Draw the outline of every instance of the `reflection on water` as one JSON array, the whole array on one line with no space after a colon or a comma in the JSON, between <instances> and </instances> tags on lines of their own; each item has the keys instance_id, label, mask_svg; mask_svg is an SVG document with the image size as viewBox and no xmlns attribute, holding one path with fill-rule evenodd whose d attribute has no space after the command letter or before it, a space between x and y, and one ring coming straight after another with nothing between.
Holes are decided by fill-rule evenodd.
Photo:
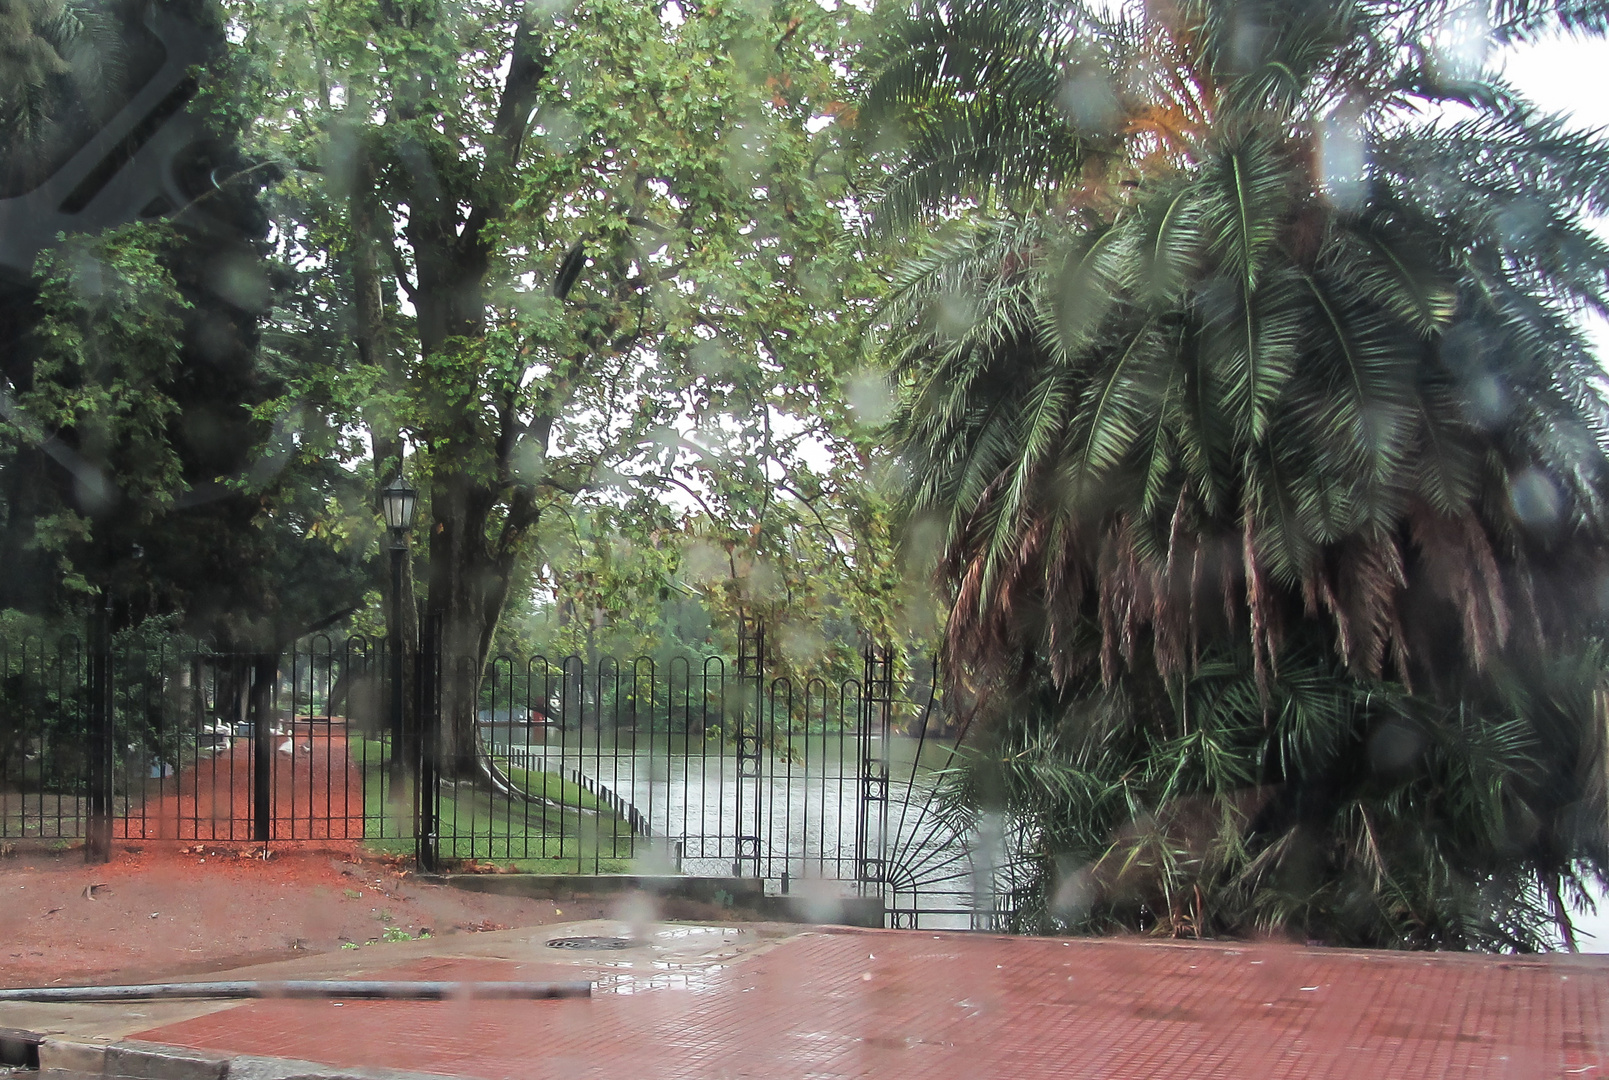
<instances>
[{"instance_id":1,"label":"reflection on water","mask_svg":"<svg viewBox=\"0 0 1609 1080\"><path fill-rule=\"evenodd\" d=\"M718 964L689 964L655 961L646 969L635 969L628 966L618 970L601 971L593 977L594 993L634 994L654 989L677 989L699 992L713 990L715 978L727 966Z\"/></svg>"}]
</instances>

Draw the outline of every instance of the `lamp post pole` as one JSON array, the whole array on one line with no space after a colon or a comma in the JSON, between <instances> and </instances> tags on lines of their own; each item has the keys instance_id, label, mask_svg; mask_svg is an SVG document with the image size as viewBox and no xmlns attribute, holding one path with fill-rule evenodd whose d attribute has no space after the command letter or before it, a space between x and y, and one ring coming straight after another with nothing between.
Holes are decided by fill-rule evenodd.
<instances>
[{"instance_id":1,"label":"lamp post pole","mask_svg":"<svg viewBox=\"0 0 1609 1080\"><path fill-rule=\"evenodd\" d=\"M401 760L404 743L405 705L405 669L402 632L407 534L399 529L391 529L391 567L393 607L390 629L391 677L391 719L392 753L395 774L401 776Z\"/></svg>"},{"instance_id":2,"label":"lamp post pole","mask_svg":"<svg viewBox=\"0 0 1609 1080\"><path fill-rule=\"evenodd\" d=\"M405 663L403 638L405 565L409 532L412 526L418 492L409 486L399 471L398 477L381 492L382 511L390 536L392 599L388 633L391 664L391 751L393 784L404 777L405 716Z\"/></svg>"}]
</instances>

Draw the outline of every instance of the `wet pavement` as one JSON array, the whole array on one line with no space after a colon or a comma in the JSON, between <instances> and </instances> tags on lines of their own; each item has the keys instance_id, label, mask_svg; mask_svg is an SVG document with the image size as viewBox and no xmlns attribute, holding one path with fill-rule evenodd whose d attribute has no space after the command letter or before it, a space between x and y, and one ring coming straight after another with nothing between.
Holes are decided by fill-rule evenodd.
<instances>
[{"instance_id":1,"label":"wet pavement","mask_svg":"<svg viewBox=\"0 0 1609 1080\"><path fill-rule=\"evenodd\" d=\"M1609 964L1601 958L1511 958L1353 952L1285 946L1042 939L912 931L808 930L780 925L635 927L597 921L393 944L262 966L227 976L265 978L594 979L594 997L574 1001L181 1003L141 1006L0 1006L0 1024L84 1040L139 1039L221 1056L252 1055L490 1080L587 1077L814 1078L1265 1077L1588 1077L1609 1075ZM646 942L622 949L548 947L554 938L616 935Z\"/></svg>"}]
</instances>

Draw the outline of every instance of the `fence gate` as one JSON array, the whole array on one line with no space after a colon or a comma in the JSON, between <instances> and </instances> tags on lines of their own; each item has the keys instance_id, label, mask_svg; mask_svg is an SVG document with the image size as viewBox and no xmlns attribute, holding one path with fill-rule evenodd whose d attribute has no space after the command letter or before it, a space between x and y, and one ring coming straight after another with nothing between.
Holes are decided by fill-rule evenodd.
<instances>
[{"instance_id":1,"label":"fence gate","mask_svg":"<svg viewBox=\"0 0 1609 1080\"><path fill-rule=\"evenodd\" d=\"M995 927L1000 921L991 868L969 818L948 808L940 782L958 763L956 744L962 730L941 706L937 673L931 662L903 672L892 649L868 648L852 669L800 674L777 657L763 627L749 625L731 666L723 658L497 657L488 664L476 704L484 776L444 778L437 787L435 851L444 865L485 864L550 873L667 872L763 880L767 892L880 899L891 923L904 926Z\"/></svg>"}]
</instances>

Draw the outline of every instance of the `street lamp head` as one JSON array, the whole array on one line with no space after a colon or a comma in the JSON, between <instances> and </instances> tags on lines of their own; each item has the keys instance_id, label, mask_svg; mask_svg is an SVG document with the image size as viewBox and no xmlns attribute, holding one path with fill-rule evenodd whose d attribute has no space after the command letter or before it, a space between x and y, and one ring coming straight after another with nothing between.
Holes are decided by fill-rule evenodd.
<instances>
[{"instance_id":1,"label":"street lamp head","mask_svg":"<svg viewBox=\"0 0 1609 1080\"><path fill-rule=\"evenodd\" d=\"M417 498L417 491L407 484L401 474L381 491L382 510L387 526L395 532L402 533L412 528Z\"/></svg>"}]
</instances>

